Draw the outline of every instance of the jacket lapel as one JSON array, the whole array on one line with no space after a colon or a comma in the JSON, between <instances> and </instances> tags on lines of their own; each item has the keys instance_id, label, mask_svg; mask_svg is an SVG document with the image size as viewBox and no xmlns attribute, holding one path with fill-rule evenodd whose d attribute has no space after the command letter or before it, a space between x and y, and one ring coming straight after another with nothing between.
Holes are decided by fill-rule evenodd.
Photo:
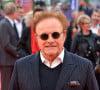
<instances>
[{"instance_id":1,"label":"jacket lapel","mask_svg":"<svg viewBox=\"0 0 100 90\"><path fill-rule=\"evenodd\" d=\"M17 39L18 41L19 39L19 38L17 30L14 28L16 26L13 27L7 18L5 18L6 22L9 24L10 32L14 34L15 34L15 35Z\"/></svg>"},{"instance_id":2,"label":"jacket lapel","mask_svg":"<svg viewBox=\"0 0 100 90\"><path fill-rule=\"evenodd\" d=\"M40 58L39 53L38 53L34 55L36 56L32 58L31 59L29 63L30 63L31 74L30 77L31 77L32 83L31 85L33 85L33 90L41 90L40 82L39 77L39 58L40 60L39 56ZM33 61L33 59L34 59L34 60Z\"/></svg>"},{"instance_id":3,"label":"jacket lapel","mask_svg":"<svg viewBox=\"0 0 100 90\"><path fill-rule=\"evenodd\" d=\"M56 89L54 90L62 90L63 87L65 83L68 84L66 82L68 81L72 73L76 66L73 61L71 57L68 55L70 54L65 51L64 60L61 72L59 78L57 82Z\"/></svg>"},{"instance_id":4,"label":"jacket lapel","mask_svg":"<svg viewBox=\"0 0 100 90\"><path fill-rule=\"evenodd\" d=\"M56 89L54 90L62 90L64 85L69 79L71 77L72 73L76 67L77 66L73 60L72 59L70 55L68 55L70 54L65 51L64 60L61 72L59 78L57 82ZM41 90L40 82L39 77L39 63L40 57L39 53L35 54L35 57L31 58L31 60L29 60L30 67L32 71L30 76L32 81L33 89L34 90Z\"/></svg>"}]
</instances>

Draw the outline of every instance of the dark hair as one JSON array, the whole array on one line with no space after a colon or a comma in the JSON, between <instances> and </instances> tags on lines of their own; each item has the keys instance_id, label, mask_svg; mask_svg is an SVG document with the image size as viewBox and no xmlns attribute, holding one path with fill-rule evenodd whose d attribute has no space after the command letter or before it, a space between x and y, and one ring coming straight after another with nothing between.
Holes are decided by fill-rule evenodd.
<instances>
[{"instance_id":1,"label":"dark hair","mask_svg":"<svg viewBox=\"0 0 100 90\"><path fill-rule=\"evenodd\" d=\"M18 10L19 8L22 9L23 8L21 4L19 4L15 7L17 7Z\"/></svg>"},{"instance_id":2,"label":"dark hair","mask_svg":"<svg viewBox=\"0 0 100 90\"><path fill-rule=\"evenodd\" d=\"M41 0L42 1L38 0L40 1L36 1L35 3L36 7L38 5L41 7L45 7L46 6L45 2Z\"/></svg>"},{"instance_id":3,"label":"dark hair","mask_svg":"<svg viewBox=\"0 0 100 90\"><path fill-rule=\"evenodd\" d=\"M100 9L96 8L92 10L92 15L95 11L96 12L100 13Z\"/></svg>"},{"instance_id":4,"label":"dark hair","mask_svg":"<svg viewBox=\"0 0 100 90\"><path fill-rule=\"evenodd\" d=\"M79 12L80 12L84 11L85 13L85 9L81 4L79 7Z\"/></svg>"},{"instance_id":5,"label":"dark hair","mask_svg":"<svg viewBox=\"0 0 100 90\"><path fill-rule=\"evenodd\" d=\"M41 11L45 11L43 10L45 9L41 8L37 7L39 8L35 8L33 13L33 17L35 13Z\"/></svg>"}]
</instances>

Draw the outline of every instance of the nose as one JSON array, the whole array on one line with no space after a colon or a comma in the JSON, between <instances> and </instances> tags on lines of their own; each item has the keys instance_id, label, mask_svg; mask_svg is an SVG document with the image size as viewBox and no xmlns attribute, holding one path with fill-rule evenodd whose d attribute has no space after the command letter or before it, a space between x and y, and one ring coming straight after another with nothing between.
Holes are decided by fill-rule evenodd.
<instances>
[{"instance_id":1,"label":"nose","mask_svg":"<svg viewBox=\"0 0 100 90\"><path fill-rule=\"evenodd\" d=\"M54 42L54 39L51 34L49 34L48 41L49 42Z\"/></svg>"}]
</instances>

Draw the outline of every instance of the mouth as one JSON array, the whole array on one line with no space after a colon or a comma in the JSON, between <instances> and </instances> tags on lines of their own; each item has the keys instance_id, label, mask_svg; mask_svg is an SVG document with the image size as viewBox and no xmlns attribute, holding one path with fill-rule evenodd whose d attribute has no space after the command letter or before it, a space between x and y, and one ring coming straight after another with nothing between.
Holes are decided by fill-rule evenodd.
<instances>
[{"instance_id":1,"label":"mouth","mask_svg":"<svg viewBox=\"0 0 100 90\"><path fill-rule=\"evenodd\" d=\"M55 46L45 46L48 47L57 47Z\"/></svg>"}]
</instances>

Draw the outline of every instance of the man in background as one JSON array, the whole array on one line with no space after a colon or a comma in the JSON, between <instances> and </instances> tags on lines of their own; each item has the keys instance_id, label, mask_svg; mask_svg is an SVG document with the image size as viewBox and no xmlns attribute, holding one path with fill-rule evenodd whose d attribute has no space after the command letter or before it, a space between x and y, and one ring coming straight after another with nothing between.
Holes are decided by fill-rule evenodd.
<instances>
[{"instance_id":1,"label":"man in background","mask_svg":"<svg viewBox=\"0 0 100 90\"><path fill-rule=\"evenodd\" d=\"M16 16L16 7L14 3L10 2L6 4L4 9L5 17L2 21L1 19L0 26L0 59L1 75L1 90L8 90L9 85L13 69L14 64L17 58L18 59L20 57L19 52L18 54L16 50L17 50L18 39L19 41L17 33L14 29L14 20Z\"/></svg>"},{"instance_id":2,"label":"man in background","mask_svg":"<svg viewBox=\"0 0 100 90\"><path fill-rule=\"evenodd\" d=\"M100 23L99 25L100 19L100 10L98 9L94 9L91 16L92 21L91 30L92 32L98 35L99 33L100 35L100 29L99 31L100 27Z\"/></svg>"},{"instance_id":3,"label":"man in background","mask_svg":"<svg viewBox=\"0 0 100 90\"><path fill-rule=\"evenodd\" d=\"M14 23L15 25L16 31L18 34L19 40L21 38L23 30L24 30L25 26L24 19L23 20L24 14L24 10L22 6L21 5L17 5L16 16L16 18L14 22L16 23Z\"/></svg>"}]
</instances>

